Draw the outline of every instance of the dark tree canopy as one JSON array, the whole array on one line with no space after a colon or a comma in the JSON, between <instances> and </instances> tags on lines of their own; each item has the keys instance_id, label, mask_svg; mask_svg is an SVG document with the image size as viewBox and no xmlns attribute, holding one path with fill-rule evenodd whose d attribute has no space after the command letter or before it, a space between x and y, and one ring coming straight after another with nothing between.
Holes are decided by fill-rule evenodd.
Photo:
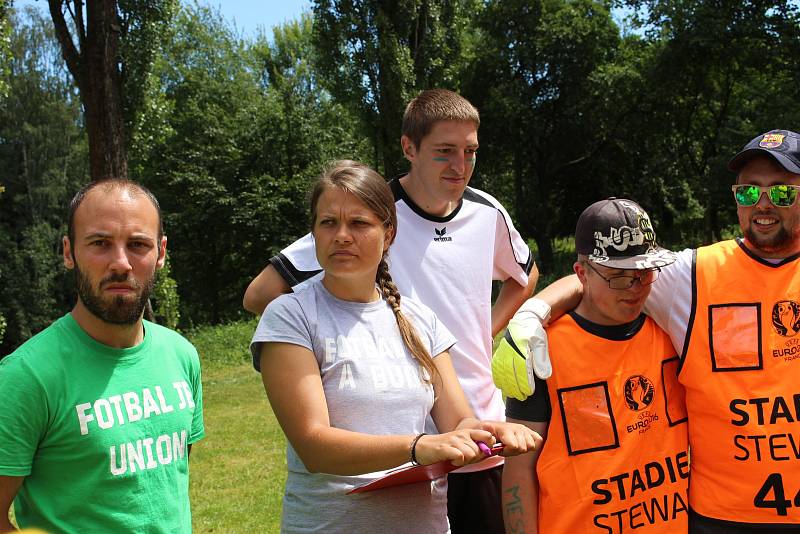
<instances>
[{"instance_id":1,"label":"dark tree canopy","mask_svg":"<svg viewBox=\"0 0 800 534\"><path fill-rule=\"evenodd\" d=\"M728 2L705 0L458 0L316 0L312 13L253 38L238 33L216 9L169 0L48 0L49 20L28 8L21 15L0 0L0 247L0 327L4 353L71 308L74 291L58 257L64 214L70 195L89 178L126 174L153 189L164 208L172 281L160 278L154 308L163 317L184 327L241 318L241 298L246 285L263 267L270 256L308 231L306 189L325 162L337 158L361 159L390 177L408 168L399 150L400 122L406 103L421 90L437 86L459 91L478 107L482 117L478 163L472 184L498 197L535 250L540 269L555 277L569 269L575 256L569 242L579 213L591 202L609 196L634 198L649 211L662 244L675 248L701 245L738 231L726 160L754 135L775 128L800 129L800 6L795 0ZM620 29L617 16L633 17Z\"/></svg>"},{"instance_id":2,"label":"dark tree canopy","mask_svg":"<svg viewBox=\"0 0 800 534\"><path fill-rule=\"evenodd\" d=\"M470 9L474 3L466 1L455 2L440 0L401 0L390 2L375 0L316 0L314 7L314 42L317 61L316 65L322 86L329 90L332 96L355 112L362 122L366 135L371 138L375 154L374 158L379 170L390 176L405 168L399 142L402 117L406 103L422 90L434 87L458 88L458 76L464 50L465 34L469 29Z\"/></svg>"}]
</instances>

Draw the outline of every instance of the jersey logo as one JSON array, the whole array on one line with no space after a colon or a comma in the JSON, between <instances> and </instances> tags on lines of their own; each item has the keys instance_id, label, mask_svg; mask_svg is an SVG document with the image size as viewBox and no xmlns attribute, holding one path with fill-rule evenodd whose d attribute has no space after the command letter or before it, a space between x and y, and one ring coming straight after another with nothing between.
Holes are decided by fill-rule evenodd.
<instances>
[{"instance_id":1,"label":"jersey logo","mask_svg":"<svg viewBox=\"0 0 800 534\"><path fill-rule=\"evenodd\" d=\"M452 237L446 235L446 227L440 228L442 229L434 228L435 233L437 237L434 237L433 240L437 242L447 242L452 241Z\"/></svg>"},{"instance_id":2,"label":"jersey logo","mask_svg":"<svg viewBox=\"0 0 800 534\"><path fill-rule=\"evenodd\" d=\"M772 322L774 330L781 336L786 337L794 337L800 330L800 304L791 300L783 300L775 303L772 310Z\"/></svg>"},{"instance_id":3,"label":"jersey logo","mask_svg":"<svg viewBox=\"0 0 800 534\"><path fill-rule=\"evenodd\" d=\"M625 427L628 433L636 432L641 435L650 430L659 419L658 414L653 411L645 409L653 403L655 392L655 388L651 380L642 375L632 375L626 381L624 387L624 396L626 404L631 411L638 412L635 421Z\"/></svg>"},{"instance_id":4,"label":"jersey logo","mask_svg":"<svg viewBox=\"0 0 800 534\"><path fill-rule=\"evenodd\" d=\"M634 411L640 411L649 406L653 401L655 390L654 386L648 378L642 375L633 375L626 380L624 390L625 401L628 407Z\"/></svg>"}]
</instances>

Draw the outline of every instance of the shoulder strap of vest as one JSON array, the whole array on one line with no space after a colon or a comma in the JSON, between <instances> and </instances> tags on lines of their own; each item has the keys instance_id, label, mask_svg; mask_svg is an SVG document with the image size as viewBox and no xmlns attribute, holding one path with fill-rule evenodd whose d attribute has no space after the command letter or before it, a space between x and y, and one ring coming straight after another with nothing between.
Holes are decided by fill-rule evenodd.
<instances>
[{"instance_id":1,"label":"shoulder strap of vest","mask_svg":"<svg viewBox=\"0 0 800 534\"><path fill-rule=\"evenodd\" d=\"M684 342L682 350L678 370L678 374L681 371L687 354L696 314L697 310L697 249L692 250L691 277L691 292L692 296L691 309Z\"/></svg>"}]
</instances>

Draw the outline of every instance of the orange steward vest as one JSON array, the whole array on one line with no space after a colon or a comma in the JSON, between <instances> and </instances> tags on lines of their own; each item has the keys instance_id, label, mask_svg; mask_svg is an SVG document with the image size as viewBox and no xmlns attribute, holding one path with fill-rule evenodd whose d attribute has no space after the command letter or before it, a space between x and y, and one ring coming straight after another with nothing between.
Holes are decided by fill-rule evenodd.
<instances>
[{"instance_id":1,"label":"orange steward vest","mask_svg":"<svg viewBox=\"0 0 800 534\"><path fill-rule=\"evenodd\" d=\"M679 533L687 531L688 511L687 489L689 470L687 426L683 390L677 380L678 358L669 338L650 318L646 318L638 332L627 340L615 341L592 334L580 327L570 315L565 315L547 328L553 372L547 383L552 410L546 441L537 463L539 496L539 533Z\"/></svg>"},{"instance_id":2,"label":"orange steward vest","mask_svg":"<svg viewBox=\"0 0 800 534\"><path fill-rule=\"evenodd\" d=\"M679 379L685 386L692 458L692 471L690 483L690 507L700 515L720 520L758 524L800 523L800 261L795 257L774 265L752 255L735 241L727 241L697 249L693 269L693 306Z\"/></svg>"}]
</instances>

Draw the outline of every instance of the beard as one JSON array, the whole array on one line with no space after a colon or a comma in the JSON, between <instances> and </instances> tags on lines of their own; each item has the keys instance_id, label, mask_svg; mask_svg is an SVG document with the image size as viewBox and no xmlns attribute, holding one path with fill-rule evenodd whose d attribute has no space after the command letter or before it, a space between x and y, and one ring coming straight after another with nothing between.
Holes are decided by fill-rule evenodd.
<instances>
[{"instance_id":1,"label":"beard","mask_svg":"<svg viewBox=\"0 0 800 534\"><path fill-rule=\"evenodd\" d=\"M107 323L117 325L132 325L141 319L144 309L153 289L155 278L155 271L143 284L134 279L130 279L124 274L117 275L113 274L101 280L96 290L92 285L91 280L80 269L76 262L74 269L78 294L81 301L90 313ZM108 298L104 298L101 291L104 285L111 283L126 283L139 293L132 298L128 298L118 295Z\"/></svg>"},{"instance_id":2,"label":"beard","mask_svg":"<svg viewBox=\"0 0 800 534\"><path fill-rule=\"evenodd\" d=\"M777 233L769 237L757 234L753 229L752 223L743 233L748 242L758 249L768 253L777 253L793 250L797 239L796 232L790 232L781 224Z\"/></svg>"}]
</instances>

